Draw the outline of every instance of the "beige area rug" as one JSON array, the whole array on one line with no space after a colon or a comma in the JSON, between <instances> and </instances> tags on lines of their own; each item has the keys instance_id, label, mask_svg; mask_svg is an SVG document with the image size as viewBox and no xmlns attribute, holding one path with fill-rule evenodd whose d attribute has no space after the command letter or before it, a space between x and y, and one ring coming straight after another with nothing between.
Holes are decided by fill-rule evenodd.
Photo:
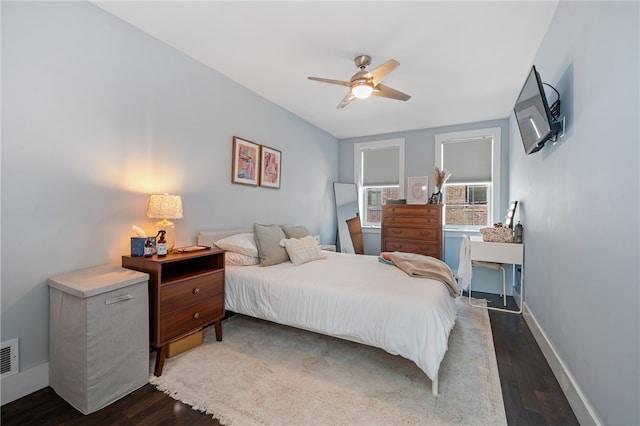
<instances>
[{"instance_id":1,"label":"beige area rug","mask_svg":"<svg viewBox=\"0 0 640 426\"><path fill-rule=\"evenodd\" d=\"M441 366L439 396L431 395L431 380L412 362L379 349L239 315L223 321L224 340L216 343L214 329L206 330L203 345L167 360L161 377L151 376L150 382L174 398L202 411L209 413L226 425L395 425L404 424L427 425L507 425L487 310L471 307L461 298L457 299L458 317L450 336L449 349Z\"/></svg>"}]
</instances>

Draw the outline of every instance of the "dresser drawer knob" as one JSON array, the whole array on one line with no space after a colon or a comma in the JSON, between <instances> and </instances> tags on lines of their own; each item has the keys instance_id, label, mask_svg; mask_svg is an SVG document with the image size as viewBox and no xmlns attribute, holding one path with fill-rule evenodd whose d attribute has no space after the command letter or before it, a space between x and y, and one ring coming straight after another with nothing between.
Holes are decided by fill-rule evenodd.
<instances>
[{"instance_id":1,"label":"dresser drawer knob","mask_svg":"<svg viewBox=\"0 0 640 426\"><path fill-rule=\"evenodd\" d=\"M193 291L194 294L198 294L200 293L200 289L198 288L194 288Z\"/></svg>"},{"instance_id":2,"label":"dresser drawer knob","mask_svg":"<svg viewBox=\"0 0 640 426\"><path fill-rule=\"evenodd\" d=\"M197 312L193 314L193 318L196 319L198 319L200 315L198 312Z\"/></svg>"}]
</instances>

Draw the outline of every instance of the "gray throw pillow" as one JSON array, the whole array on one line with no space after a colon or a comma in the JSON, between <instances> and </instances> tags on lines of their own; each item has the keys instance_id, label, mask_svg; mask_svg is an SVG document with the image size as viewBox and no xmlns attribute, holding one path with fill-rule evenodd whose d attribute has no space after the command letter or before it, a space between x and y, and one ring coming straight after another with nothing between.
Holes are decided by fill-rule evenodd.
<instances>
[{"instance_id":1,"label":"gray throw pillow","mask_svg":"<svg viewBox=\"0 0 640 426\"><path fill-rule=\"evenodd\" d=\"M285 234L287 238L303 238L310 235L310 233L306 227L302 225L280 225Z\"/></svg>"},{"instance_id":2,"label":"gray throw pillow","mask_svg":"<svg viewBox=\"0 0 640 426\"><path fill-rule=\"evenodd\" d=\"M285 248L280 246L279 244L281 240L286 238L285 233L279 225L264 225L255 223L253 226L254 236L260 260L260 266L269 266L278 264L289 260L289 258Z\"/></svg>"}]
</instances>

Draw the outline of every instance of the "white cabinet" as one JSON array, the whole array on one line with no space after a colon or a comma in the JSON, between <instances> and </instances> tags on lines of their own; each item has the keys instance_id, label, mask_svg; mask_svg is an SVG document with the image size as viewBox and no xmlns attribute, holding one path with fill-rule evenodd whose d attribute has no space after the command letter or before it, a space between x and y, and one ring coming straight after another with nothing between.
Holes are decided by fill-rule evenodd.
<instances>
[{"instance_id":1,"label":"white cabinet","mask_svg":"<svg viewBox=\"0 0 640 426\"><path fill-rule=\"evenodd\" d=\"M148 274L108 265L104 265L59 275L49 278L50 296L49 385L66 401L84 414L90 414L112 403L147 383L149 376L149 353Z\"/></svg>"}]
</instances>

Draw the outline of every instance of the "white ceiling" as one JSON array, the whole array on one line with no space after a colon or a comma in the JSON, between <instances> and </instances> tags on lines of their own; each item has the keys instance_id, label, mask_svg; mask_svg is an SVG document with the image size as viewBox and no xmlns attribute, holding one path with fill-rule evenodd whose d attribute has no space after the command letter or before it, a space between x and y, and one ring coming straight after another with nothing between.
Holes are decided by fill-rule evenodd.
<instances>
[{"instance_id":1,"label":"white ceiling","mask_svg":"<svg viewBox=\"0 0 640 426\"><path fill-rule=\"evenodd\" d=\"M92 2L134 26L188 55L338 138L343 138L428 128L508 117L557 5L557 1L497 1L321 2L142 1ZM336 109L348 88L307 80L308 76L347 80L358 70L352 60L361 53L372 56L370 70L392 58L400 62L400 66L384 80L384 84L411 95L411 99L406 102L377 97L355 101L343 109Z\"/></svg>"}]
</instances>

